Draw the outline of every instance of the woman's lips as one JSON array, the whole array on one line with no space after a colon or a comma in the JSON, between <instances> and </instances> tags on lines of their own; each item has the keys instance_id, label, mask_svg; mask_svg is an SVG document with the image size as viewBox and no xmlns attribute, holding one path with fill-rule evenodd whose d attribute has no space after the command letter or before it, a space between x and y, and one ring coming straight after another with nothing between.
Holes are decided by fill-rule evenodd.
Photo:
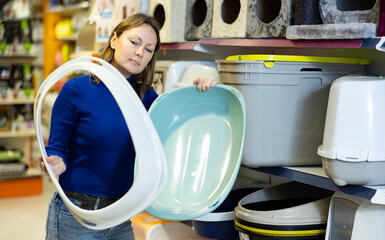
<instances>
[{"instance_id":1,"label":"woman's lips","mask_svg":"<svg viewBox=\"0 0 385 240\"><path fill-rule=\"evenodd\" d=\"M132 59L130 61L135 65L140 66L139 62L136 61Z\"/></svg>"}]
</instances>

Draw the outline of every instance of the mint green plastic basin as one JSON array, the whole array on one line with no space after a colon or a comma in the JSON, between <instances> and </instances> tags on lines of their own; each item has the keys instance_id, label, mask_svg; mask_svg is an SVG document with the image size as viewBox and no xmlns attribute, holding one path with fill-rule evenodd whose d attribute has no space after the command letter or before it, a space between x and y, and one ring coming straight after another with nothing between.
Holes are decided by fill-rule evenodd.
<instances>
[{"instance_id":1,"label":"mint green plastic basin","mask_svg":"<svg viewBox=\"0 0 385 240\"><path fill-rule=\"evenodd\" d=\"M152 215L159 218L178 221L189 220L202 216L214 210L223 202L232 188L240 166L245 134L246 118L245 102L241 93L235 88L224 85L218 85L205 92L198 92L195 86L186 87L175 89L170 92L160 95L150 108L149 113L163 145L166 157L168 172L166 187L161 194L146 211Z\"/></svg>"}]
</instances>

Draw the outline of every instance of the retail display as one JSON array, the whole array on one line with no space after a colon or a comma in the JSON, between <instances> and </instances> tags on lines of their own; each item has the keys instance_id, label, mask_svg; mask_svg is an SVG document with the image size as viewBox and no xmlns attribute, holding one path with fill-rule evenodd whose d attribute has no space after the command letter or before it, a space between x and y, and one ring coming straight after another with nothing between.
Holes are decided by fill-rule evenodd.
<instances>
[{"instance_id":1,"label":"retail display","mask_svg":"<svg viewBox=\"0 0 385 240\"><path fill-rule=\"evenodd\" d=\"M212 23L212 29L211 38L246 38L247 13L248 0L230 1L218 0L214 0L214 7Z\"/></svg>"},{"instance_id":2,"label":"retail display","mask_svg":"<svg viewBox=\"0 0 385 240\"><path fill-rule=\"evenodd\" d=\"M28 164L22 162L23 152L22 150L7 146L4 146L0 145L0 177L4 176L19 175L25 173L25 171L29 168Z\"/></svg>"},{"instance_id":3,"label":"retail display","mask_svg":"<svg viewBox=\"0 0 385 240\"><path fill-rule=\"evenodd\" d=\"M268 186L267 184L255 184L251 185L239 186L234 187L226 198L219 207L212 212L207 214L203 216L192 220L193 228L200 236L217 239L225 240L227 239L232 240L239 239L239 234L234 225L235 214L234 210L240 200L246 196L254 192L262 189Z\"/></svg>"},{"instance_id":4,"label":"retail display","mask_svg":"<svg viewBox=\"0 0 385 240\"><path fill-rule=\"evenodd\" d=\"M10 163L20 161L23 155L23 151L19 149L12 147L1 145L0 146L0 163Z\"/></svg>"},{"instance_id":5,"label":"retail display","mask_svg":"<svg viewBox=\"0 0 385 240\"><path fill-rule=\"evenodd\" d=\"M380 0L362 1L358 1L353 3L348 1L324 0L319 0L319 10L322 21L318 24L303 25L296 23L288 27L287 30L286 37L293 40L300 39L354 39L371 38L377 36L377 32L379 16L379 10ZM299 6L295 5L296 11Z\"/></svg>"},{"instance_id":6,"label":"retail display","mask_svg":"<svg viewBox=\"0 0 385 240\"><path fill-rule=\"evenodd\" d=\"M245 104L242 94L231 86L217 85L204 93L196 90L196 86L178 88L159 96L149 109L149 113L161 140L166 155L168 170L167 184L161 195L145 210L156 218L178 221L195 219L215 210L225 199L231 190L237 176L241 162L246 122L246 113Z\"/></svg>"},{"instance_id":7,"label":"retail display","mask_svg":"<svg viewBox=\"0 0 385 240\"><path fill-rule=\"evenodd\" d=\"M293 40L304 39L312 40L321 39L348 39L367 38L376 37L377 25L374 23L362 23L358 24L356 23L342 23L340 24L330 24L308 25L292 25L287 28L286 37Z\"/></svg>"},{"instance_id":8,"label":"retail display","mask_svg":"<svg viewBox=\"0 0 385 240\"><path fill-rule=\"evenodd\" d=\"M321 20L319 8L319 0L295 0L294 23L294 25L301 25L320 24Z\"/></svg>"},{"instance_id":9,"label":"retail display","mask_svg":"<svg viewBox=\"0 0 385 240\"><path fill-rule=\"evenodd\" d=\"M165 43L170 42L181 42L185 41L185 30L186 8L186 1L172 0L149 0L149 14L155 18L158 22L160 27L160 36L161 42Z\"/></svg>"},{"instance_id":10,"label":"retail display","mask_svg":"<svg viewBox=\"0 0 385 240\"><path fill-rule=\"evenodd\" d=\"M35 101L34 112L35 125L40 151L51 179L61 197L75 218L83 225L92 229L105 229L119 224L127 220L141 212L153 202L159 195L165 186L167 178L167 165L163 148L153 124L150 119L145 108L135 92L119 71L110 64L99 58L87 57L72 60L64 64L49 75L40 87ZM65 194L48 163L45 158L47 156L41 132L41 112L44 96L54 84L64 76L76 70L86 70L96 75L105 84L112 94L121 110L131 134L137 155L135 178L133 185L127 193L119 200L105 208L94 210L88 210L82 209L71 202Z\"/></svg>"},{"instance_id":11,"label":"retail display","mask_svg":"<svg viewBox=\"0 0 385 240\"><path fill-rule=\"evenodd\" d=\"M43 39L42 6L42 1L34 0L28 1L16 0L14 1L2 1L0 4L0 75L0 145L19 150L23 153L19 158L5 163L0 161L0 197L10 197L41 194L42 190L42 180L41 173L34 169L34 162L32 158L33 152L32 146L35 133L33 125L33 119L32 106L34 98L35 90L42 79L41 74L42 72L43 50L42 37Z\"/></svg>"},{"instance_id":12,"label":"retail display","mask_svg":"<svg viewBox=\"0 0 385 240\"><path fill-rule=\"evenodd\" d=\"M349 1L324 0L320 0L320 10L321 16L323 23L327 24L344 23L373 23L377 24L379 15L380 0L357 1L353 3Z\"/></svg>"},{"instance_id":13,"label":"retail display","mask_svg":"<svg viewBox=\"0 0 385 240\"><path fill-rule=\"evenodd\" d=\"M318 149L318 153L322 158L323 165L325 172L337 185L341 186L349 184L367 185L380 184L385 184L385 178L383 171L385 168L385 128L383 123L385 119L384 105L385 99L383 92L385 91L385 79L381 77L371 76L346 76L340 78L333 82L330 91L327 109L326 119L322 145Z\"/></svg>"},{"instance_id":14,"label":"retail display","mask_svg":"<svg viewBox=\"0 0 385 240\"><path fill-rule=\"evenodd\" d=\"M135 145L139 160L136 169L135 183L123 198L107 208L94 211L79 209L62 195L73 214L86 227L96 229L108 228L132 217L134 232L143 231L135 238L160 240L193 239L277 239L299 240L318 239L339 240L382 239L385 233L381 223L385 216L382 186L371 186L385 183L383 171L385 167L383 129L382 104L385 85L382 78L368 74L383 74L382 57L374 46L378 41L377 50L381 51L384 40L375 37L384 35L385 0L349 1L327 0L148 0L131 0L115 12L120 17L139 11L153 16L161 26L161 60L156 62L154 88L160 96L146 117L142 111L140 119L132 119L132 112L141 111L132 106L123 111L130 131L160 137L154 142L150 137ZM49 85L77 67L113 79L115 75L100 69L89 60L100 62L103 68L108 65L99 59L89 58L76 59L56 71L52 70L73 58L84 56L75 52L96 56L100 49L94 42L93 35L102 32L98 27L112 24L99 22L90 17L82 36L74 33L74 28L81 28L96 0L36 0L32 1L17 0L8 2L0 12L0 58L4 59L0 66L0 145L11 143L12 151L6 154L0 146L0 183L13 189L13 184L7 184L7 177L17 180L37 164L38 159L31 147L31 137L35 137L32 124L32 106L35 89L43 78L34 73L44 69L46 76L53 72L38 92L40 99L48 91ZM288 179L311 184L291 183L261 188L241 193L233 186L241 162L252 171L256 169L292 169L288 175L297 173L295 166L317 165L330 179L306 178L305 174ZM189 93L204 96L188 85L197 77L211 78L221 83L209 91L210 99L203 98L189 102ZM356 187L378 188L372 202L363 199L368 192L355 193L354 185L371 185ZM49 4L42 16L25 7L33 2ZM117 92L129 90L124 84L111 90L126 102L131 102L134 95L124 96ZM360 59L312 57L302 56L319 54L329 56L367 57L373 60ZM335 187L359 198L337 193L319 189L310 185L331 189ZM35 105L35 119L45 107L42 101ZM251 54L256 52L276 55L238 55L214 62L233 54ZM32 189L27 180L19 185L24 189ZM143 124L143 118L151 126L144 129L136 127ZM9 197L10 191L0 188L3 197ZM193 228L177 221L191 220ZM154 161L154 155L161 155L163 150L165 155ZM75 17L77 11L82 11L83 18ZM281 175L262 170L258 173ZM58 183L53 181L59 192L63 194ZM117 99L123 109L128 105ZM42 189L27 194L40 194ZM197 58L200 51L201 60L189 61ZM293 53L301 56L279 55ZM139 147L145 141L146 149ZM40 180L35 186L43 186ZM44 17L44 40L42 24ZM40 151L44 152L41 141Z\"/></svg>"},{"instance_id":15,"label":"retail display","mask_svg":"<svg viewBox=\"0 0 385 240\"><path fill-rule=\"evenodd\" d=\"M213 10L213 6L214 0L187 0L186 12L185 31L185 39L188 41L211 37L212 28Z\"/></svg>"},{"instance_id":16,"label":"retail display","mask_svg":"<svg viewBox=\"0 0 385 240\"><path fill-rule=\"evenodd\" d=\"M182 80L176 83L176 87L190 86L193 85L193 81L198 78L204 78L211 79L217 82L218 83L220 83L220 80L217 66L213 61L211 65L213 66L208 65L198 64L195 63L188 67L188 69L184 72Z\"/></svg>"},{"instance_id":17,"label":"retail display","mask_svg":"<svg viewBox=\"0 0 385 240\"><path fill-rule=\"evenodd\" d=\"M253 167L266 166L288 166L311 165L321 165L321 160L317 153L317 148L321 144L323 135L328 97L330 86L335 79L350 73L364 73L364 65L370 62L358 59L320 57L269 55L242 55L228 57L227 60L218 60L220 77L222 83L235 87L244 95L247 109L247 128L243 158L242 160L245 165Z\"/></svg>"},{"instance_id":18,"label":"retail display","mask_svg":"<svg viewBox=\"0 0 385 240\"><path fill-rule=\"evenodd\" d=\"M247 16L247 38L262 38L281 37L285 37L286 33L286 28L290 25L293 20L294 10L294 1L290 0L284 0L264 1L260 0L254 1L249 0Z\"/></svg>"},{"instance_id":19,"label":"retail display","mask_svg":"<svg viewBox=\"0 0 385 240\"><path fill-rule=\"evenodd\" d=\"M266 240L275 237L281 239L299 240L302 239L324 239L326 230L329 203L333 192L326 190L317 188L304 184L296 182L290 182L261 189L248 195L239 201L238 205L235 209L235 224L242 240L253 239L261 239Z\"/></svg>"},{"instance_id":20,"label":"retail display","mask_svg":"<svg viewBox=\"0 0 385 240\"><path fill-rule=\"evenodd\" d=\"M175 88L182 86L186 82L192 83L195 76L211 78L212 76L216 81L219 78L215 74L217 68L217 64L213 61L173 61L161 60L156 62L155 69L155 75L153 84L155 91L159 94L170 91ZM199 70L197 72L191 73L191 70L188 69L194 65L195 70Z\"/></svg>"},{"instance_id":21,"label":"retail display","mask_svg":"<svg viewBox=\"0 0 385 240\"><path fill-rule=\"evenodd\" d=\"M332 196L328 214L327 229L325 239L328 240L351 240L374 239L383 239L385 235L385 228L383 228L382 222L385 216L385 205L374 204L367 200L351 196L337 192Z\"/></svg>"}]
</instances>

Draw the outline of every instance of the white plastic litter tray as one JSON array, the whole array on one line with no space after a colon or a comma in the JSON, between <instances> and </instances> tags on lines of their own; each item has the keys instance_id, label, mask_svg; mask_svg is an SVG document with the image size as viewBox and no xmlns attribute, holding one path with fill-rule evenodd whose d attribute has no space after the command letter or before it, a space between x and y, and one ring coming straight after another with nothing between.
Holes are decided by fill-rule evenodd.
<instances>
[{"instance_id":1,"label":"white plastic litter tray","mask_svg":"<svg viewBox=\"0 0 385 240\"><path fill-rule=\"evenodd\" d=\"M238 205L235 209L235 226L240 233L241 239L286 239L290 240L323 239L326 231L327 216L329 204L333 192L331 191L296 182L289 182L269 187L250 194L239 201Z\"/></svg>"},{"instance_id":2,"label":"white plastic litter tray","mask_svg":"<svg viewBox=\"0 0 385 240\"><path fill-rule=\"evenodd\" d=\"M385 212L385 205L373 204L368 200L351 196L336 192L331 199L328 216L326 236L325 240L353 240L374 239L378 240L381 239L385 239L385 230L384 226Z\"/></svg>"},{"instance_id":3,"label":"white plastic litter tray","mask_svg":"<svg viewBox=\"0 0 385 240\"><path fill-rule=\"evenodd\" d=\"M39 89L36 98L34 106L34 120L38 142L41 154L49 175L59 194L74 217L84 226L91 229L106 229L122 223L141 212L151 204L161 193L165 187L167 180L167 163L163 147L156 130L146 110L137 95L128 82L119 71L110 64L102 59L91 57L83 57L69 61L58 68L45 79ZM136 163L137 167L134 183L127 193L114 203L104 208L96 210L88 210L80 208L71 202L65 194L58 181L50 165L45 159L47 155L41 131L41 110L44 97L54 84L65 76L77 70L85 70L99 77L106 86L113 96L122 112L124 119L132 137L138 161Z\"/></svg>"},{"instance_id":4,"label":"white plastic litter tray","mask_svg":"<svg viewBox=\"0 0 385 240\"><path fill-rule=\"evenodd\" d=\"M317 148L322 142L328 97L330 86L335 79L350 73L364 73L364 64L369 64L368 60L345 58L311 57L299 56L266 55L243 55L239 56L231 56L224 60L217 60L221 82L237 88L245 97L247 112L247 127L243 157L242 161L245 165L253 167L268 166L288 166L311 165L321 165L321 159L317 154Z\"/></svg>"},{"instance_id":5,"label":"white plastic litter tray","mask_svg":"<svg viewBox=\"0 0 385 240\"><path fill-rule=\"evenodd\" d=\"M341 186L349 184L370 185L385 184L385 93L385 78L374 76L346 76L340 78L333 82L330 92L325 125L325 128L322 145L318 147L318 153L322 158L323 165L325 172L337 185Z\"/></svg>"},{"instance_id":6,"label":"white plastic litter tray","mask_svg":"<svg viewBox=\"0 0 385 240\"><path fill-rule=\"evenodd\" d=\"M217 64L213 61L175 61L161 60L156 62L155 68L154 83L153 85L157 93L160 94L164 92L167 92L175 88L180 87L177 85L182 83L180 82L193 82L189 77L195 77L196 75L189 74L185 76L185 74L189 68L193 65L195 70L198 70L199 77L205 77L209 78L213 76L213 68L217 70Z\"/></svg>"}]
</instances>

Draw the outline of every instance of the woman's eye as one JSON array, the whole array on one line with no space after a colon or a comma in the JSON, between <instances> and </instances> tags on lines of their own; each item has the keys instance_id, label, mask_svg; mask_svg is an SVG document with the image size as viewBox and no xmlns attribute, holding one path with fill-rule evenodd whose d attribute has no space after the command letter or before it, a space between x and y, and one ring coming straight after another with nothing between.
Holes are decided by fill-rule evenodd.
<instances>
[{"instance_id":1,"label":"woman's eye","mask_svg":"<svg viewBox=\"0 0 385 240\"><path fill-rule=\"evenodd\" d=\"M132 40L130 40L133 45L137 45L137 42Z\"/></svg>"},{"instance_id":2,"label":"woman's eye","mask_svg":"<svg viewBox=\"0 0 385 240\"><path fill-rule=\"evenodd\" d=\"M153 53L153 50L147 48L146 51L150 53Z\"/></svg>"}]
</instances>

